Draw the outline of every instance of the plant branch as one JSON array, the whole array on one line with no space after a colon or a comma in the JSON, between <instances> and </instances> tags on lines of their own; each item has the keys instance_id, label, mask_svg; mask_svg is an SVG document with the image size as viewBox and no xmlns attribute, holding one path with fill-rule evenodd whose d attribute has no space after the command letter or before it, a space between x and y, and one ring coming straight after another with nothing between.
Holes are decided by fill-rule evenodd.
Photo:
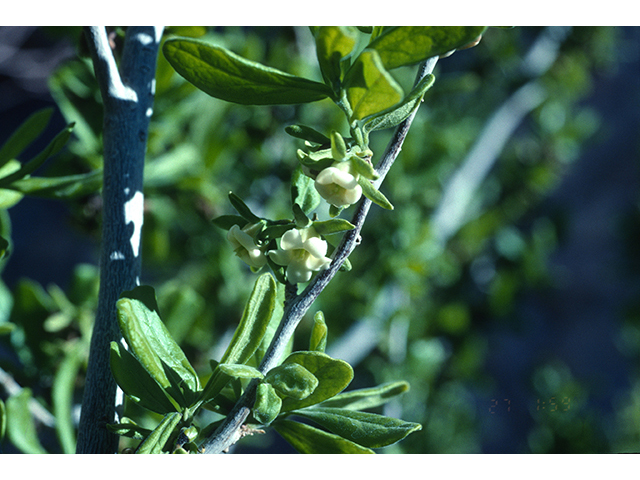
<instances>
[{"instance_id":1,"label":"plant branch","mask_svg":"<svg viewBox=\"0 0 640 480\"><path fill-rule=\"evenodd\" d=\"M119 438L104 427L115 420L116 384L110 372L110 341L120 341L121 336L117 325L115 305L122 291L138 285L141 265L139 251L143 201L143 170L149 121L153 99L156 63L162 27L128 27L119 70L111 50L105 27L85 27L85 34L91 51L94 67L104 106L103 140L104 144L102 243L100 266L100 286L97 311L92 336L77 444L77 453L116 453Z\"/></svg>"},{"instance_id":2,"label":"plant branch","mask_svg":"<svg viewBox=\"0 0 640 480\"><path fill-rule=\"evenodd\" d=\"M299 323L310 307L341 267L344 262L360 242L360 233L372 202L365 197L358 206L351 223L356 227L346 232L335 252L333 260L329 268L316 275L303 292L290 298L285 304L282 320L260 366L261 373L265 374L277 365L288 343ZM257 381L253 381L248 387L217 431L203 443L204 453L211 454L223 453L241 437L240 428L248 416L255 400ZM376 186L380 185L399 154L403 143L414 119L417 109L398 126L383 156L377 166L377 171L380 176L376 182ZM420 64L415 84L432 72L439 57L433 57Z\"/></svg>"}]
</instances>

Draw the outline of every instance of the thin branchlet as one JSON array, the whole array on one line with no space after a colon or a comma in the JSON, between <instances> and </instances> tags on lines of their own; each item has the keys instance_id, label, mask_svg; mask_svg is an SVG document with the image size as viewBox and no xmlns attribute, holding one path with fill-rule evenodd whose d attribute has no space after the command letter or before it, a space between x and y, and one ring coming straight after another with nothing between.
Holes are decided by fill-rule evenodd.
<instances>
[{"instance_id":1,"label":"thin branchlet","mask_svg":"<svg viewBox=\"0 0 640 480\"><path fill-rule=\"evenodd\" d=\"M361 240L360 233L372 203L366 196L358 205L351 222L355 228L346 232L340 244L334 253L333 260L328 269L319 272L311 281L302 293L296 294L295 286L287 286L287 297L281 322L277 331L264 357L259 369L263 375L276 366L296 328L306 312L335 275ZM239 432L255 401L257 381L252 381L223 423L202 445L204 453L211 454L225 453L240 437ZM398 126L377 166L379 177L376 181L376 186L380 185L399 154L416 112L416 110ZM432 72L439 57L432 57L419 65L416 80L416 84Z\"/></svg>"}]
</instances>

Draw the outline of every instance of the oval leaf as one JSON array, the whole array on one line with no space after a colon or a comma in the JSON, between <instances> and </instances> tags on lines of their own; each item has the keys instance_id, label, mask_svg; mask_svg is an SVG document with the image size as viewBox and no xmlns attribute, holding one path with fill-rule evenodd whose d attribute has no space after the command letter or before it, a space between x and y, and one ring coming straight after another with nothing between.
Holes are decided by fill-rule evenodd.
<instances>
[{"instance_id":1,"label":"oval leaf","mask_svg":"<svg viewBox=\"0 0 640 480\"><path fill-rule=\"evenodd\" d=\"M341 61L350 54L356 43L356 33L354 27L334 26L321 26L314 32L316 43L317 56L323 76L330 85L338 86L341 78Z\"/></svg>"},{"instance_id":2,"label":"oval leaf","mask_svg":"<svg viewBox=\"0 0 640 480\"><path fill-rule=\"evenodd\" d=\"M273 386L267 383L262 383L258 385L256 393L256 400L252 412L254 418L262 425L268 425L273 422L280 412L282 401L280 397L277 394Z\"/></svg>"},{"instance_id":3,"label":"oval leaf","mask_svg":"<svg viewBox=\"0 0 640 480\"><path fill-rule=\"evenodd\" d=\"M288 397L283 400L282 411L289 411L298 409L317 404L340 393L343 389L347 387L353 378L353 370L348 363L338 359L334 359L324 353L307 351L305 352L293 352L282 364L292 363L296 363L302 366L317 378L318 384L313 393L304 399L298 400Z\"/></svg>"},{"instance_id":4,"label":"oval leaf","mask_svg":"<svg viewBox=\"0 0 640 480\"><path fill-rule=\"evenodd\" d=\"M267 105L308 103L332 96L332 90L324 84L292 75L264 65L245 59L226 49L196 40L176 38L167 40L163 47L164 55L177 72L191 83L211 96L235 103L249 105Z\"/></svg>"},{"instance_id":5,"label":"oval leaf","mask_svg":"<svg viewBox=\"0 0 640 480\"><path fill-rule=\"evenodd\" d=\"M385 68L390 70L402 66L415 64L434 56L438 56L462 47L470 43L483 33L487 27L479 26L397 26L393 27L387 27L369 44L368 48L374 49L379 53L381 61Z\"/></svg>"},{"instance_id":6,"label":"oval leaf","mask_svg":"<svg viewBox=\"0 0 640 480\"><path fill-rule=\"evenodd\" d=\"M397 442L401 440L411 433L422 428L420 424L405 421L372 413L336 408L317 407L312 409L304 409L296 413L312 420L333 433L368 448L381 448Z\"/></svg>"}]
</instances>

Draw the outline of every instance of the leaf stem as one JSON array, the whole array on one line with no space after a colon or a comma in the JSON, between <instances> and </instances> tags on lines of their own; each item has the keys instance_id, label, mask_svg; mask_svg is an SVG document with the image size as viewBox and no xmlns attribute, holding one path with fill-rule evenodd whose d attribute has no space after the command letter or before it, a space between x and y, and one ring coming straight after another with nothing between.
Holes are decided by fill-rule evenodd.
<instances>
[{"instance_id":1,"label":"leaf stem","mask_svg":"<svg viewBox=\"0 0 640 480\"><path fill-rule=\"evenodd\" d=\"M358 206L351 223L356 227L346 232L335 252L333 260L329 268L319 273L308 285L301 294L287 295L282 319L278 329L264 357L259 369L261 373L265 374L277 365L288 343L300 321L313 303L334 276L351 253L360 242L360 232L372 203L366 196ZM220 427L208 438L203 443L204 453L211 454L223 453L241 437L240 428L248 416L255 401L256 390L258 382L253 380ZM379 177L376 181L376 187L380 185L399 154L416 113L417 109L398 126L388 145L386 150L377 167ZM419 65L416 84L433 71L439 57L432 57Z\"/></svg>"}]
</instances>

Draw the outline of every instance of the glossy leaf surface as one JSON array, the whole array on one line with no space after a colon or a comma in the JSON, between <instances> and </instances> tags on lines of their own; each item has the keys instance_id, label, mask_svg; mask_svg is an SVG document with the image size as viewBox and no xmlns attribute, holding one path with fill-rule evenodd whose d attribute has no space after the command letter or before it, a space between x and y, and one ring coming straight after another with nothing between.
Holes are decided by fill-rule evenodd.
<instances>
[{"instance_id":1,"label":"glossy leaf surface","mask_svg":"<svg viewBox=\"0 0 640 480\"><path fill-rule=\"evenodd\" d=\"M344 85L348 101L352 110L351 120L359 120L389 108L400 102L404 95L403 90L387 71L384 66L377 51L371 50L365 50L358 57L345 76Z\"/></svg>"},{"instance_id":2,"label":"glossy leaf surface","mask_svg":"<svg viewBox=\"0 0 640 480\"><path fill-rule=\"evenodd\" d=\"M247 59L221 47L190 39L175 38L167 40L163 47L164 55L177 72L194 85L211 96L235 103L250 105L267 105L307 103L323 99L332 95L331 89L324 84L292 75Z\"/></svg>"}]
</instances>

